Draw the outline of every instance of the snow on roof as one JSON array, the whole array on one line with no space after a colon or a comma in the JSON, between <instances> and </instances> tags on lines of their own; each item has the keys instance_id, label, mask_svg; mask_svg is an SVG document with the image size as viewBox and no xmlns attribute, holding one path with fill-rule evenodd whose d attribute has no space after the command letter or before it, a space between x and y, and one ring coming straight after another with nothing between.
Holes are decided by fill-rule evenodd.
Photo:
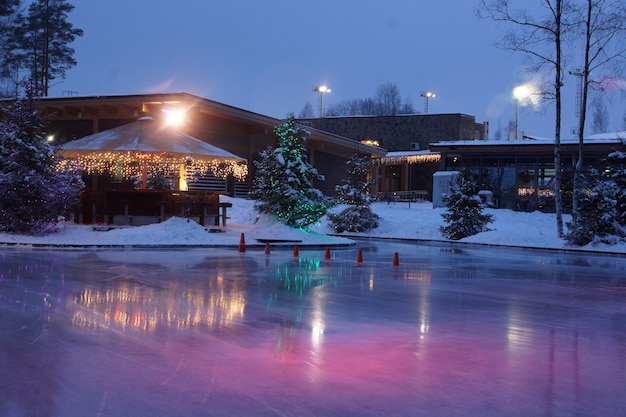
<instances>
[{"instance_id":1,"label":"snow on roof","mask_svg":"<svg viewBox=\"0 0 626 417\"><path fill-rule=\"evenodd\" d=\"M402 157L411 156L428 155L439 154L439 152L434 152L427 150L421 150L419 151L391 151L386 153L385 157Z\"/></svg>"},{"instance_id":2,"label":"snow on roof","mask_svg":"<svg viewBox=\"0 0 626 417\"><path fill-rule=\"evenodd\" d=\"M431 143L430 146L519 146L544 145L550 145L554 144L554 138L542 138L525 136L525 139L511 139L497 140L493 139L479 140L440 141ZM626 140L626 132L621 132L607 133L588 136L584 140L584 144L624 144ZM578 144L578 138L561 138L561 144Z\"/></svg>"}]
</instances>

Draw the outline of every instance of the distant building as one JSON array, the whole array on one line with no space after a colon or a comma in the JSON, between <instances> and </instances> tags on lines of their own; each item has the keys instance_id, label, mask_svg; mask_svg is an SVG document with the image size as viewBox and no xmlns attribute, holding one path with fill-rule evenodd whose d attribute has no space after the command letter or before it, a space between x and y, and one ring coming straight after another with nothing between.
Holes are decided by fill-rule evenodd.
<instances>
[{"instance_id":1,"label":"distant building","mask_svg":"<svg viewBox=\"0 0 626 417\"><path fill-rule=\"evenodd\" d=\"M429 150L429 143L444 141L473 140L480 140L485 139L485 123L476 123L474 116L462 114L419 114L415 115L381 116L355 116L306 119L299 119L299 122L317 129L357 140L366 143L375 143L389 151L412 151Z\"/></svg>"},{"instance_id":2,"label":"distant building","mask_svg":"<svg viewBox=\"0 0 626 417\"><path fill-rule=\"evenodd\" d=\"M537 210L554 211L554 178L555 174L554 153L554 141L550 139L536 139L529 138L521 140L453 141L443 141L430 144L430 150L440 155L439 171L459 171L466 168L473 171L481 189L492 191L496 208L530 211ZM584 139L584 166L602 168L604 158L613 151L626 152L626 132L620 133L597 135ZM562 191L564 210L568 211L571 207L572 190L575 164L578 158L578 141L574 139L561 139L561 163Z\"/></svg>"},{"instance_id":3,"label":"distant building","mask_svg":"<svg viewBox=\"0 0 626 417\"><path fill-rule=\"evenodd\" d=\"M374 175L377 179L376 191L386 197L395 193L397 196L408 191L417 191L420 196L432 194L432 174L438 170L440 157L438 153L432 154L429 150L429 144L433 142L467 140L485 140L485 124L476 122L474 116L457 113L455 114L428 114L385 116L354 116L299 119L300 123L318 129L354 139L363 143L384 148L390 151L387 155L374 161Z\"/></svg>"}]
</instances>

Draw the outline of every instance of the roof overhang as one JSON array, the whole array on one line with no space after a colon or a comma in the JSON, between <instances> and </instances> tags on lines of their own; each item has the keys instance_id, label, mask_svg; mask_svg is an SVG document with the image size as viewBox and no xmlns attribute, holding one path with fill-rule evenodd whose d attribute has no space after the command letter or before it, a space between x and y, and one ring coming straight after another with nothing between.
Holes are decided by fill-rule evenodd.
<instances>
[{"instance_id":1,"label":"roof overhang","mask_svg":"<svg viewBox=\"0 0 626 417\"><path fill-rule=\"evenodd\" d=\"M154 116L159 114L165 109L177 107L185 111L192 111L250 126L258 126L268 129L272 129L281 124L283 120L278 119L242 109L186 93L165 93L161 94L152 94L101 96L46 98L41 99L39 105L42 117L53 120L104 119L135 119L145 116ZM368 154L374 157L381 157L386 154L386 150L378 147L367 145L355 140L312 128L305 128L309 133L308 141L321 144L325 146L336 147L349 151Z\"/></svg>"}]
</instances>

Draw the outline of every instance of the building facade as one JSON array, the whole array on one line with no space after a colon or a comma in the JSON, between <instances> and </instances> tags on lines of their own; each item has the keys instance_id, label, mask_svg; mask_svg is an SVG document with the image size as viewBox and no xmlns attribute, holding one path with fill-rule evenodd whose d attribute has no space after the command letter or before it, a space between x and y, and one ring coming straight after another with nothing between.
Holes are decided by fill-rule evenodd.
<instances>
[{"instance_id":1,"label":"building facade","mask_svg":"<svg viewBox=\"0 0 626 417\"><path fill-rule=\"evenodd\" d=\"M360 141L364 143L373 143L389 151L410 151L429 150L429 143L444 141L473 140L480 140L485 138L485 123L476 123L474 116L462 114L418 114L416 115L381 116L362 116L334 117L310 119L300 119L299 122L317 129Z\"/></svg>"},{"instance_id":2,"label":"building facade","mask_svg":"<svg viewBox=\"0 0 626 417\"><path fill-rule=\"evenodd\" d=\"M40 100L39 106L42 117L47 121L47 134L59 144L130 123L142 117L162 118L165 113L176 110L185 112L185 122L179 129L184 133L226 150L247 160L249 173L247 180L240 184L229 182L216 185L223 188L224 193L241 196L246 196L255 172L253 161L258 158L258 153L268 147L276 145L275 127L281 124L281 120L248 111L185 93L164 94L47 98ZM327 195L335 194L334 188L345 176L345 161L354 153L380 158L386 153L385 149L367 145L340 135L324 132L314 128L308 128L309 134L305 144L310 162L327 180L315 185Z\"/></svg>"},{"instance_id":3,"label":"building facade","mask_svg":"<svg viewBox=\"0 0 626 417\"><path fill-rule=\"evenodd\" d=\"M554 210L555 175L556 171L554 154L555 146L553 140L543 139L526 139L522 140L503 140L442 142L432 143L429 148L440 155L439 171L458 171L469 168L474 174L480 189L493 192L494 207L526 211L540 210L549 212ZM588 168L592 167L603 169L603 159L614 151L626 151L625 140L618 134L586 138L583 148L583 167ZM563 198L563 208L566 212L571 210L572 195L575 166L578 159L578 141L573 139L561 140L560 152L561 194Z\"/></svg>"}]
</instances>

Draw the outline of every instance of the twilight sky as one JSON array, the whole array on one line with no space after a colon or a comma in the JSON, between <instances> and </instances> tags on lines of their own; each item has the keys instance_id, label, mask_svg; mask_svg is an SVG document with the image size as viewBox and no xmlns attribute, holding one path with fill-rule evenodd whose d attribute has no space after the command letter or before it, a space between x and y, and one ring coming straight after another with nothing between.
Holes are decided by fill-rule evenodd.
<instances>
[{"instance_id":1,"label":"twilight sky","mask_svg":"<svg viewBox=\"0 0 626 417\"><path fill-rule=\"evenodd\" d=\"M51 88L50 96L73 95L81 96L179 92L185 92L273 117L284 118L288 112L299 113L307 101L318 111L319 95L311 90L316 84L326 83L333 91L323 97L325 105L350 99L373 97L379 85L389 82L396 83L403 97L411 100L416 111L424 112L423 91L433 91L436 95L429 103L430 113L463 113L475 116L477 121L489 121L491 138L499 125L503 127L516 116L511 89L531 79L525 73L525 56L499 49L495 45L507 27L488 20L477 19L475 12L479 0L319 0L315 1L257 0L210 1L206 0L108 0L72 2L76 7L69 20L85 34L73 44L78 65L67 72L67 78ZM553 105L541 109L519 108L519 126L527 134L549 138L554 132ZM562 129L566 138L575 126L575 78L569 77L566 81ZM623 89L609 95L610 131L622 129L626 103Z\"/></svg>"}]
</instances>

